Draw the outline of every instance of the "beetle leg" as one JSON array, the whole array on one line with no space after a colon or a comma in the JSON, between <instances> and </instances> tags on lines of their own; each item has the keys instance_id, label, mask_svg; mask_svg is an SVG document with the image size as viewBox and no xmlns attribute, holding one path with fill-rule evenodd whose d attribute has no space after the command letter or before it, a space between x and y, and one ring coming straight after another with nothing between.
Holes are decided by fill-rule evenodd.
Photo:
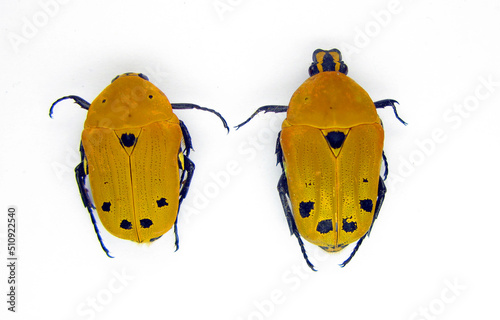
<instances>
[{"instance_id":1,"label":"beetle leg","mask_svg":"<svg viewBox=\"0 0 500 320\"><path fill-rule=\"evenodd\" d=\"M247 123L260 112L265 112L263 113L271 112L278 113L285 112L288 110L288 106L274 105L267 105L259 108L246 120L235 127L237 130L241 127Z\"/></svg>"},{"instance_id":2,"label":"beetle leg","mask_svg":"<svg viewBox=\"0 0 500 320\"><path fill-rule=\"evenodd\" d=\"M280 140L281 130L278 134L278 138L277 139L275 153L277 157L277 161L276 165L280 164L283 170L284 170L283 161L283 152L281 147Z\"/></svg>"},{"instance_id":3,"label":"beetle leg","mask_svg":"<svg viewBox=\"0 0 500 320\"><path fill-rule=\"evenodd\" d=\"M80 149L82 162L75 167L75 173L77 182L84 206L85 206L89 213L93 226L101 247L108 257L113 258L110 254L108 249L106 248L100 235L100 234L93 211L94 205L93 205L85 186L85 179L87 175L88 170L87 169L87 164L83 147L81 144Z\"/></svg>"},{"instance_id":4,"label":"beetle leg","mask_svg":"<svg viewBox=\"0 0 500 320\"><path fill-rule=\"evenodd\" d=\"M383 180L385 181L388 175L388 162L386 157L384 151L382 151L382 156L384 164L385 169L384 171Z\"/></svg>"},{"instance_id":5,"label":"beetle leg","mask_svg":"<svg viewBox=\"0 0 500 320\"><path fill-rule=\"evenodd\" d=\"M375 102L374 103L376 108L384 108L388 106L392 107L393 110L396 117L399 121L405 125L407 125L407 123L399 117L395 104L395 103L399 104L396 100L390 99L386 99Z\"/></svg>"},{"instance_id":6,"label":"beetle leg","mask_svg":"<svg viewBox=\"0 0 500 320\"><path fill-rule=\"evenodd\" d=\"M179 247L179 241L177 225L178 215L182 201L186 196L189 189L192 178L194 173L195 167L194 163L186 156L184 156L184 169L182 175L183 178L185 172L187 173L186 178L183 182L181 179L181 186L179 200L179 205L176 219L174 223L175 245L175 251L177 251Z\"/></svg>"},{"instance_id":7,"label":"beetle leg","mask_svg":"<svg viewBox=\"0 0 500 320\"><path fill-rule=\"evenodd\" d=\"M343 267L348 263L349 263L355 254L358 250L365 237L370 235L373 225L378 216L380 210L385 197L386 189L387 191L384 181L383 177L379 177L378 196L374 214L370 228L367 233L360 238L348 259L343 262L340 266Z\"/></svg>"},{"instance_id":8,"label":"beetle leg","mask_svg":"<svg viewBox=\"0 0 500 320\"><path fill-rule=\"evenodd\" d=\"M69 95L71 96L66 96L59 99L54 102L51 106L49 110L49 115L52 119L53 110L54 106L58 103L63 100L69 99L73 99L75 103L79 105L82 108L86 110L88 110L91 104L82 98L74 95Z\"/></svg>"},{"instance_id":9,"label":"beetle leg","mask_svg":"<svg viewBox=\"0 0 500 320\"><path fill-rule=\"evenodd\" d=\"M190 155L190 151L193 150L192 142L191 137L187 128L184 123L180 120L179 119L179 124L182 132L184 143L184 147L185 147L184 151L180 150L180 153L183 153L184 157L184 159ZM184 176L186 172L186 171L183 164L179 163L179 167L182 171L180 179L181 183L184 179Z\"/></svg>"},{"instance_id":10,"label":"beetle leg","mask_svg":"<svg viewBox=\"0 0 500 320\"><path fill-rule=\"evenodd\" d=\"M211 112L218 116L223 123L224 126L227 130L229 133L229 128L226 121L222 116L221 114L216 111L215 110L199 106L194 104L186 103L172 103L171 105L173 109L194 109Z\"/></svg>"},{"instance_id":11,"label":"beetle leg","mask_svg":"<svg viewBox=\"0 0 500 320\"><path fill-rule=\"evenodd\" d=\"M370 228L367 233L369 234L370 232L374 222L377 218L381 208L383 202L385 198L385 194L387 190L386 186L385 185L383 177L379 177L378 194L377 198L377 202L375 208L374 216Z\"/></svg>"},{"instance_id":12,"label":"beetle leg","mask_svg":"<svg viewBox=\"0 0 500 320\"><path fill-rule=\"evenodd\" d=\"M278 183L278 189L280 197L285 214L291 233L295 235L297 239L301 249L304 258L307 264L313 271L317 271L314 266L309 260L302 240L299 232L296 226L292 213L291 209L288 202L288 189L286 176L284 171Z\"/></svg>"},{"instance_id":13,"label":"beetle leg","mask_svg":"<svg viewBox=\"0 0 500 320\"><path fill-rule=\"evenodd\" d=\"M354 256L355 254L358 250L367 234L365 234L359 239L355 247L351 253L351 254L341 265L340 263L340 267L345 267L351 260Z\"/></svg>"},{"instance_id":14,"label":"beetle leg","mask_svg":"<svg viewBox=\"0 0 500 320\"><path fill-rule=\"evenodd\" d=\"M180 120L179 119L179 124L181 129L184 141L185 147L185 155L188 156L189 156L191 150L194 150L192 144L192 142L191 137L187 128L184 123Z\"/></svg>"}]
</instances>

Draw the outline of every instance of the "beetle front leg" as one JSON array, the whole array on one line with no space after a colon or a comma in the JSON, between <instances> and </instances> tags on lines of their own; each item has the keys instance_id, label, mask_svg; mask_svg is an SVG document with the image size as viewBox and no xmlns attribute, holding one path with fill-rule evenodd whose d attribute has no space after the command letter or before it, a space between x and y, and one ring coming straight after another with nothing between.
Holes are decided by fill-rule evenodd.
<instances>
[{"instance_id":1,"label":"beetle front leg","mask_svg":"<svg viewBox=\"0 0 500 320\"><path fill-rule=\"evenodd\" d=\"M399 121L405 125L407 125L407 123L399 117L395 104L399 104L396 100L390 99L385 99L375 102L374 103L376 108L384 108L388 106L392 107L393 110L396 117Z\"/></svg>"},{"instance_id":2,"label":"beetle front leg","mask_svg":"<svg viewBox=\"0 0 500 320\"><path fill-rule=\"evenodd\" d=\"M49 110L49 115L52 119L53 110L54 106L61 101L68 99L73 99L75 103L79 105L82 108L86 110L88 110L90 106L90 103L78 96L74 95L69 95L71 96L67 96L60 98L54 102L51 106Z\"/></svg>"},{"instance_id":3,"label":"beetle front leg","mask_svg":"<svg viewBox=\"0 0 500 320\"><path fill-rule=\"evenodd\" d=\"M271 112L278 113L285 112L288 110L288 106L274 105L267 105L259 108L246 120L235 127L237 130L241 127L247 123L260 112L265 112L263 113Z\"/></svg>"}]
</instances>

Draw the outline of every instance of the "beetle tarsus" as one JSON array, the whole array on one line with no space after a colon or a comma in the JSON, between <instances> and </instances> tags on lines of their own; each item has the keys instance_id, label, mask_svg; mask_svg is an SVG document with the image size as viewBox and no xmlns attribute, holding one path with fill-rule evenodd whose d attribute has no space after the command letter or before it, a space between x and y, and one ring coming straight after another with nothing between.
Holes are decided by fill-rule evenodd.
<instances>
[{"instance_id":1,"label":"beetle tarsus","mask_svg":"<svg viewBox=\"0 0 500 320\"><path fill-rule=\"evenodd\" d=\"M237 130L248 122L259 113L262 112L266 113L269 112L280 113L285 112L288 110L288 106L276 105L267 105L259 108L246 120L233 128Z\"/></svg>"},{"instance_id":2,"label":"beetle tarsus","mask_svg":"<svg viewBox=\"0 0 500 320\"><path fill-rule=\"evenodd\" d=\"M355 254L358 250L367 234L366 234L360 238L357 243L355 247L348 258L343 263L338 266L342 267L345 267L351 260L354 256Z\"/></svg>"},{"instance_id":3,"label":"beetle tarsus","mask_svg":"<svg viewBox=\"0 0 500 320\"><path fill-rule=\"evenodd\" d=\"M199 105L188 103L172 103L171 105L173 109L181 110L186 109L194 109L211 112L212 113L218 116L229 133L229 127L226 121L220 113L212 109L207 108L199 106Z\"/></svg>"}]
</instances>

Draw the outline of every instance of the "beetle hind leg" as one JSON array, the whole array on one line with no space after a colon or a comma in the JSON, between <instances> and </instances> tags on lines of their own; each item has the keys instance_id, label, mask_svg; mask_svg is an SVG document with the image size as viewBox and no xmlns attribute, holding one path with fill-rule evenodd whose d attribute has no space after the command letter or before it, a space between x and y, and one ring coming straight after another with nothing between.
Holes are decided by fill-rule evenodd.
<instances>
[{"instance_id":1,"label":"beetle hind leg","mask_svg":"<svg viewBox=\"0 0 500 320\"><path fill-rule=\"evenodd\" d=\"M278 189L280 197L284 211L290 230L291 234L295 235L298 241L302 253L305 260L307 264L313 271L317 271L314 266L310 261L307 255L305 247L299 232L296 226L288 200L288 189L286 177L284 171L278 183Z\"/></svg>"},{"instance_id":2,"label":"beetle hind leg","mask_svg":"<svg viewBox=\"0 0 500 320\"><path fill-rule=\"evenodd\" d=\"M174 223L175 247L176 252L179 248L179 240L177 223L178 221L178 216L181 204L188 192L194 172L195 168L194 164L188 157L184 155L184 166L183 171L181 177L183 178L185 174L186 176L185 180L181 181L181 186L179 194L179 205L176 219Z\"/></svg>"},{"instance_id":3,"label":"beetle hind leg","mask_svg":"<svg viewBox=\"0 0 500 320\"><path fill-rule=\"evenodd\" d=\"M109 251L104 244L100 234L94 214L93 209L94 207L85 186L85 179L87 175L87 165L84 150L82 144L80 147L82 162L75 167L75 173L77 182L84 206L85 206L89 213L93 226L101 247L108 257L112 258L114 257L110 255Z\"/></svg>"},{"instance_id":4,"label":"beetle hind leg","mask_svg":"<svg viewBox=\"0 0 500 320\"><path fill-rule=\"evenodd\" d=\"M366 234L361 237L358 241L355 247L348 258L339 266L343 267L349 263L356 253L361 245L365 237L370 235L373 225L378 216L379 213L383 202L385 198L386 188L383 177L379 177L379 181L377 201L375 208L373 219L369 229Z\"/></svg>"}]
</instances>

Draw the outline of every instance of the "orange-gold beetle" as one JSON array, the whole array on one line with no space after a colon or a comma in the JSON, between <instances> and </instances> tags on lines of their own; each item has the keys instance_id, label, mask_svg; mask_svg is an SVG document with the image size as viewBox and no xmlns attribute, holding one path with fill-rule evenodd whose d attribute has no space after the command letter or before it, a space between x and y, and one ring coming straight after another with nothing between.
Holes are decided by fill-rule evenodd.
<instances>
[{"instance_id":1,"label":"orange-gold beetle","mask_svg":"<svg viewBox=\"0 0 500 320\"><path fill-rule=\"evenodd\" d=\"M155 241L174 226L176 248L178 248L177 217L180 205L188 191L195 167L189 156L192 146L190 136L186 126L173 114L173 109L197 109L215 113L222 121L225 127L229 130L224 118L216 111L191 104L171 104L165 95L141 73L126 73L113 79L112 83L99 94L91 104L77 96L68 96L58 99L50 108L50 116L55 105L64 99L72 99L88 112L84 127L80 149L82 162L75 168L76 177L83 202L89 213L102 248L111 257L100 236L93 211L95 209L104 227L114 236L140 243ZM85 185L87 175L90 185L93 201Z\"/></svg>"},{"instance_id":2,"label":"orange-gold beetle","mask_svg":"<svg viewBox=\"0 0 500 320\"><path fill-rule=\"evenodd\" d=\"M336 252L357 241L354 250L342 266L349 262L372 227L381 207L386 190L384 183L387 173L380 177L381 162L386 161L383 151L384 133L376 108L392 107L398 119L404 123L397 115L395 107L396 100L382 100L374 103L364 89L346 75L348 70L342 60L340 51L336 49L327 51L319 49L313 52L313 62L309 69L310 76L294 93L288 106L270 105L259 108L251 117L237 127L244 125L259 112L287 112L287 116L282 125L282 130L278 138L276 153L283 170L278 186L280 197L291 232L297 237L304 257L310 268L315 269L307 256L301 237L329 252Z\"/></svg>"}]
</instances>

